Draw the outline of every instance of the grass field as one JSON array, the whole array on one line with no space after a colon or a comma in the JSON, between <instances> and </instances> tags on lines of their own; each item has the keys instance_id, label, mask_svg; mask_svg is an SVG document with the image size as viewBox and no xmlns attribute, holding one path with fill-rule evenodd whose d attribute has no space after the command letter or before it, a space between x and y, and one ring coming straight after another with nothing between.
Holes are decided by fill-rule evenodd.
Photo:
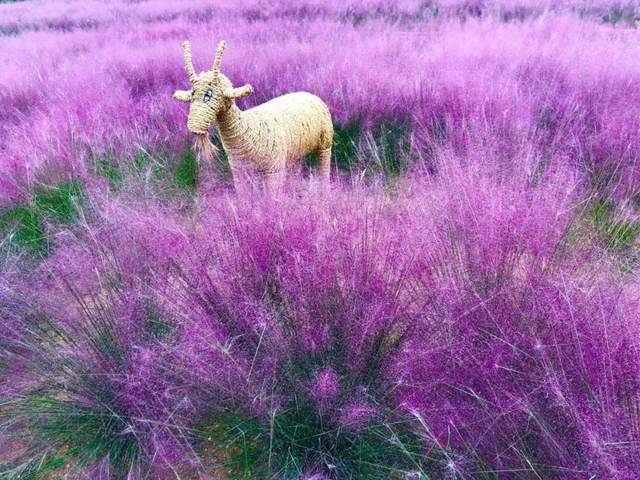
<instances>
[{"instance_id":1,"label":"grass field","mask_svg":"<svg viewBox=\"0 0 640 480\"><path fill-rule=\"evenodd\" d=\"M594 479L634 480L640 473L640 2L605 0L445 0L109 1L31 1L0 3L0 479L97 479L101 480L228 479L328 480L357 479ZM187 107L171 98L174 90L188 88L180 46L189 38L197 71L209 69L219 40L228 41L221 70L238 86L251 83L255 94L237 102L243 110L287 92L306 90L319 96L330 106L335 127L331 188L324 189L310 178L291 176L281 192L236 196L225 152L213 128L214 161L198 161L187 126Z\"/></svg>"}]
</instances>

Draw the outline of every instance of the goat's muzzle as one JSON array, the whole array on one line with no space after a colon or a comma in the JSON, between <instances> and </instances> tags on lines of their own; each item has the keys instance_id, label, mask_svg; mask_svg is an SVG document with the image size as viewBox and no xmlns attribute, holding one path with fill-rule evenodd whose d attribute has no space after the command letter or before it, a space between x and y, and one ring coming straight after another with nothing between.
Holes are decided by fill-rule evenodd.
<instances>
[{"instance_id":1,"label":"goat's muzzle","mask_svg":"<svg viewBox=\"0 0 640 480\"><path fill-rule=\"evenodd\" d=\"M188 130L192 133L199 136L207 136L210 124L204 120L199 119L195 120L189 119L187 125Z\"/></svg>"},{"instance_id":2,"label":"goat's muzzle","mask_svg":"<svg viewBox=\"0 0 640 480\"><path fill-rule=\"evenodd\" d=\"M215 114L211 107L203 102L191 102L187 124L188 130L193 133L199 135L203 135L207 133L215 117Z\"/></svg>"}]
</instances>

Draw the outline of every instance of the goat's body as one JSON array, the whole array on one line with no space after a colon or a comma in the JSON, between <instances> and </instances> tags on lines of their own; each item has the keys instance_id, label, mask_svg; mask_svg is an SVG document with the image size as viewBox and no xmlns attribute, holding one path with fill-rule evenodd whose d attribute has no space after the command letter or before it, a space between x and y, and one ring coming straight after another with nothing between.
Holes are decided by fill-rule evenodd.
<instances>
[{"instance_id":1,"label":"goat's body","mask_svg":"<svg viewBox=\"0 0 640 480\"><path fill-rule=\"evenodd\" d=\"M215 121L228 158L236 187L240 186L239 181L247 171L263 175L269 185L279 182L287 168L293 165L300 165L302 157L313 153L317 154L320 176L326 182L330 181L331 147L334 133L330 111L321 99L307 92L300 92L283 95L243 112L235 105L235 100L253 93L253 89L249 83L235 89L229 79L219 71L226 42L221 41L218 46L211 71L202 72L198 76L193 65L190 45L187 40L183 44L184 66L192 86L191 90L177 90L173 95L177 100L190 103L189 116L187 123L188 130L197 135L196 146L205 157L210 155L213 147L208 136L209 127Z\"/></svg>"},{"instance_id":2,"label":"goat's body","mask_svg":"<svg viewBox=\"0 0 640 480\"><path fill-rule=\"evenodd\" d=\"M331 115L327 106L319 97L306 92L298 92L281 96L245 111L240 111L235 104L218 116L217 125L223 145L228 156L235 181L236 171L247 167L270 178L277 176L293 165L297 165L303 157L317 152L320 173L323 178L329 179L331 148L333 137L333 128Z\"/></svg>"}]
</instances>

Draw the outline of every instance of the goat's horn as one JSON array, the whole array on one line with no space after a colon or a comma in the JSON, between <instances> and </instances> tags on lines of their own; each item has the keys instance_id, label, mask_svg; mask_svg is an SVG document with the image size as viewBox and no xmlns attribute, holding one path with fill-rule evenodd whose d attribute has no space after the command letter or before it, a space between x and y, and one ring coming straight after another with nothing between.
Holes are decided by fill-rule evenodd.
<instances>
[{"instance_id":1,"label":"goat's horn","mask_svg":"<svg viewBox=\"0 0 640 480\"><path fill-rule=\"evenodd\" d=\"M189 41L184 41L183 43L184 65L190 81L193 82L197 77L192 61L191 47Z\"/></svg>"},{"instance_id":2,"label":"goat's horn","mask_svg":"<svg viewBox=\"0 0 640 480\"><path fill-rule=\"evenodd\" d=\"M221 63L223 53L226 46L226 42L223 40L218 44L212 70L215 77L219 76Z\"/></svg>"}]
</instances>

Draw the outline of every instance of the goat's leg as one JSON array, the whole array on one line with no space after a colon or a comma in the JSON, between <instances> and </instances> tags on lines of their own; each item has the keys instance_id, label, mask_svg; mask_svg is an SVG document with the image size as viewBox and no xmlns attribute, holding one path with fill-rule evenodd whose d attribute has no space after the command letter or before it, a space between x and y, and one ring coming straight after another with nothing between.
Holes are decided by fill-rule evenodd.
<instances>
[{"instance_id":1,"label":"goat's leg","mask_svg":"<svg viewBox=\"0 0 640 480\"><path fill-rule=\"evenodd\" d=\"M247 169L242 167L234 162L231 165L231 170L234 188L237 195L242 196L246 196L250 194L253 189L252 183L252 178L249 172L247 172Z\"/></svg>"},{"instance_id":2,"label":"goat's leg","mask_svg":"<svg viewBox=\"0 0 640 480\"><path fill-rule=\"evenodd\" d=\"M264 174L264 182L267 192L272 194L280 192L284 183L284 179L285 171L277 171L279 172L267 173Z\"/></svg>"},{"instance_id":3,"label":"goat's leg","mask_svg":"<svg viewBox=\"0 0 640 480\"><path fill-rule=\"evenodd\" d=\"M329 183L330 178L331 160L331 147L325 149L321 149L317 151L318 160L317 158L319 176L324 183Z\"/></svg>"}]
</instances>

